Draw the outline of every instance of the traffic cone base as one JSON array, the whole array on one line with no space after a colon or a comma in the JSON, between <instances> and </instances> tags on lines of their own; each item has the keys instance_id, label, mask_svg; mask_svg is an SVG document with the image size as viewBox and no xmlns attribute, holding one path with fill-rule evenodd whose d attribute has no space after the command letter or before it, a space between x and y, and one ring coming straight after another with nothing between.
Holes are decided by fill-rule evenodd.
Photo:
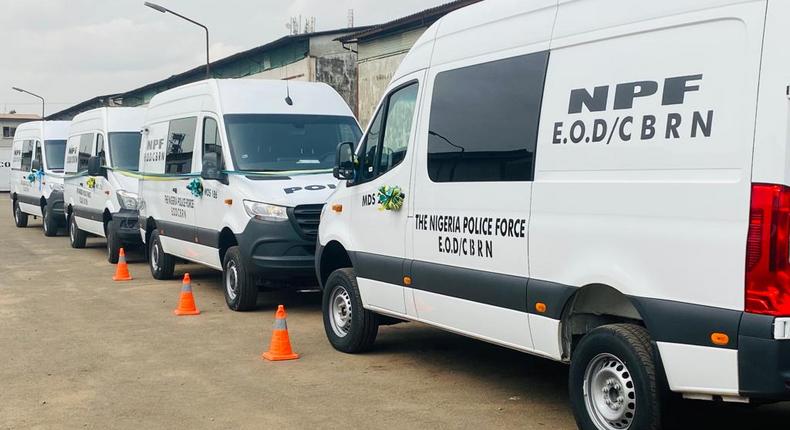
<instances>
[{"instance_id":1,"label":"traffic cone base","mask_svg":"<svg viewBox=\"0 0 790 430\"><path fill-rule=\"evenodd\" d=\"M129 271L124 249L120 247L119 253L119 257L118 262L116 266L116 272L112 279L115 281L130 281L133 279Z\"/></svg>"},{"instance_id":2,"label":"traffic cone base","mask_svg":"<svg viewBox=\"0 0 790 430\"><path fill-rule=\"evenodd\" d=\"M187 272L183 278L181 291L178 306L173 312L176 316L186 316L199 315L200 313L196 306L191 286L191 280L190 276Z\"/></svg>"},{"instance_id":3,"label":"traffic cone base","mask_svg":"<svg viewBox=\"0 0 790 430\"><path fill-rule=\"evenodd\" d=\"M274 327L269 350L262 354L262 359L273 361L281 361L299 359L299 354L293 352L291 345L287 328L285 306L279 305L275 317Z\"/></svg>"}]
</instances>

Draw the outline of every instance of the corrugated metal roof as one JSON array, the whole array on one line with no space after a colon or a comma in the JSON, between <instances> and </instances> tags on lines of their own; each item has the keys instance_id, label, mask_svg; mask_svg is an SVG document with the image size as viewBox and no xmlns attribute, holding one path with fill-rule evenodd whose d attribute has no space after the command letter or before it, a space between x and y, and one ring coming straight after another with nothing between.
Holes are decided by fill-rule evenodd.
<instances>
[{"instance_id":1,"label":"corrugated metal roof","mask_svg":"<svg viewBox=\"0 0 790 430\"><path fill-rule=\"evenodd\" d=\"M356 27L285 36L269 43L214 61L209 64L212 70L251 56L263 53L288 44L308 40L314 37L328 36L343 33L355 33L368 30L372 26ZM118 94L95 97L48 116L47 119L57 118L70 115L71 112L79 113L86 107L99 107L112 98L121 97L134 93L139 93L161 87L167 87L185 80L192 76L203 74L205 70L205 64L186 71L152 83Z\"/></svg>"},{"instance_id":2,"label":"corrugated metal roof","mask_svg":"<svg viewBox=\"0 0 790 430\"><path fill-rule=\"evenodd\" d=\"M39 115L31 114L10 114L6 113L4 114L0 114L0 120L20 120L24 121L37 120L41 119Z\"/></svg>"},{"instance_id":3,"label":"corrugated metal roof","mask_svg":"<svg viewBox=\"0 0 790 430\"><path fill-rule=\"evenodd\" d=\"M483 0L458 0L435 7L424 10L415 14L400 18L380 25L376 25L369 29L359 31L349 35L336 39L344 43L357 43L361 41L366 41L378 38L391 33L402 31L407 31L417 27L426 27L432 24L448 13L472 4L478 3Z\"/></svg>"}]
</instances>

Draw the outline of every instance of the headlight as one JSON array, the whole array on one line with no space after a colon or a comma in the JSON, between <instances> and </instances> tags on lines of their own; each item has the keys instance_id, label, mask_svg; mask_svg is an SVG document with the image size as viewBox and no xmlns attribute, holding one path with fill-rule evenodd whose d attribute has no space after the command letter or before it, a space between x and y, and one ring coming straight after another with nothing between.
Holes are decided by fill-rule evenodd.
<instances>
[{"instance_id":1,"label":"headlight","mask_svg":"<svg viewBox=\"0 0 790 430\"><path fill-rule=\"evenodd\" d=\"M245 200L244 201L244 206L245 210L250 217L255 219L269 221L288 221L287 208L285 207L263 203Z\"/></svg>"},{"instance_id":2,"label":"headlight","mask_svg":"<svg viewBox=\"0 0 790 430\"><path fill-rule=\"evenodd\" d=\"M59 183L54 183L50 182L48 185L52 191L63 191L64 189L64 185Z\"/></svg>"},{"instance_id":3,"label":"headlight","mask_svg":"<svg viewBox=\"0 0 790 430\"><path fill-rule=\"evenodd\" d=\"M139 206L139 197L137 194L121 190L117 191L117 197L119 202L122 209L131 210L138 210Z\"/></svg>"}]
</instances>

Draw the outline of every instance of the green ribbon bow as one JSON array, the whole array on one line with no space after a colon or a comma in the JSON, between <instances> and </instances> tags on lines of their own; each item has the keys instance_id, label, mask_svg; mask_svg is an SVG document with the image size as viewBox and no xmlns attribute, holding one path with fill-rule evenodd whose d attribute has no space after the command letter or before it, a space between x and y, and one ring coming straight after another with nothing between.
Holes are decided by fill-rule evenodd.
<instances>
[{"instance_id":1,"label":"green ribbon bow","mask_svg":"<svg viewBox=\"0 0 790 430\"><path fill-rule=\"evenodd\" d=\"M399 211L402 207L406 197L406 194L402 192L401 188L398 186L391 187L387 186L383 186L379 188L379 210Z\"/></svg>"},{"instance_id":2,"label":"green ribbon bow","mask_svg":"<svg viewBox=\"0 0 790 430\"><path fill-rule=\"evenodd\" d=\"M204 191L202 183L199 178L195 178L190 181L190 182L187 187L187 189L191 191L194 197L200 197L202 196Z\"/></svg>"}]
</instances>

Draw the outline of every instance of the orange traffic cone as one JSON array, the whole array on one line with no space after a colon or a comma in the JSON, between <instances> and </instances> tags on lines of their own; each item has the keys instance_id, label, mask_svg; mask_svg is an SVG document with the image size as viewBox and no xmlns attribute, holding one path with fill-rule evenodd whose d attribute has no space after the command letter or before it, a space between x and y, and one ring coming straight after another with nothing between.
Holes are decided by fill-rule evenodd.
<instances>
[{"instance_id":1,"label":"orange traffic cone","mask_svg":"<svg viewBox=\"0 0 790 430\"><path fill-rule=\"evenodd\" d=\"M175 315L180 316L199 315L200 311L196 307L192 290L190 274L186 273L183 279L178 308L173 311Z\"/></svg>"},{"instance_id":2,"label":"orange traffic cone","mask_svg":"<svg viewBox=\"0 0 790 430\"><path fill-rule=\"evenodd\" d=\"M300 354L293 353L288 333L286 319L286 312L283 305L279 305L275 317L275 321L269 351L262 354L262 358L271 361L278 361L298 359Z\"/></svg>"},{"instance_id":3,"label":"orange traffic cone","mask_svg":"<svg viewBox=\"0 0 790 430\"><path fill-rule=\"evenodd\" d=\"M119 259L116 268L116 272L112 279L115 281L128 281L132 280L132 276L130 274L127 263L124 249L120 247L119 254Z\"/></svg>"}]
</instances>

